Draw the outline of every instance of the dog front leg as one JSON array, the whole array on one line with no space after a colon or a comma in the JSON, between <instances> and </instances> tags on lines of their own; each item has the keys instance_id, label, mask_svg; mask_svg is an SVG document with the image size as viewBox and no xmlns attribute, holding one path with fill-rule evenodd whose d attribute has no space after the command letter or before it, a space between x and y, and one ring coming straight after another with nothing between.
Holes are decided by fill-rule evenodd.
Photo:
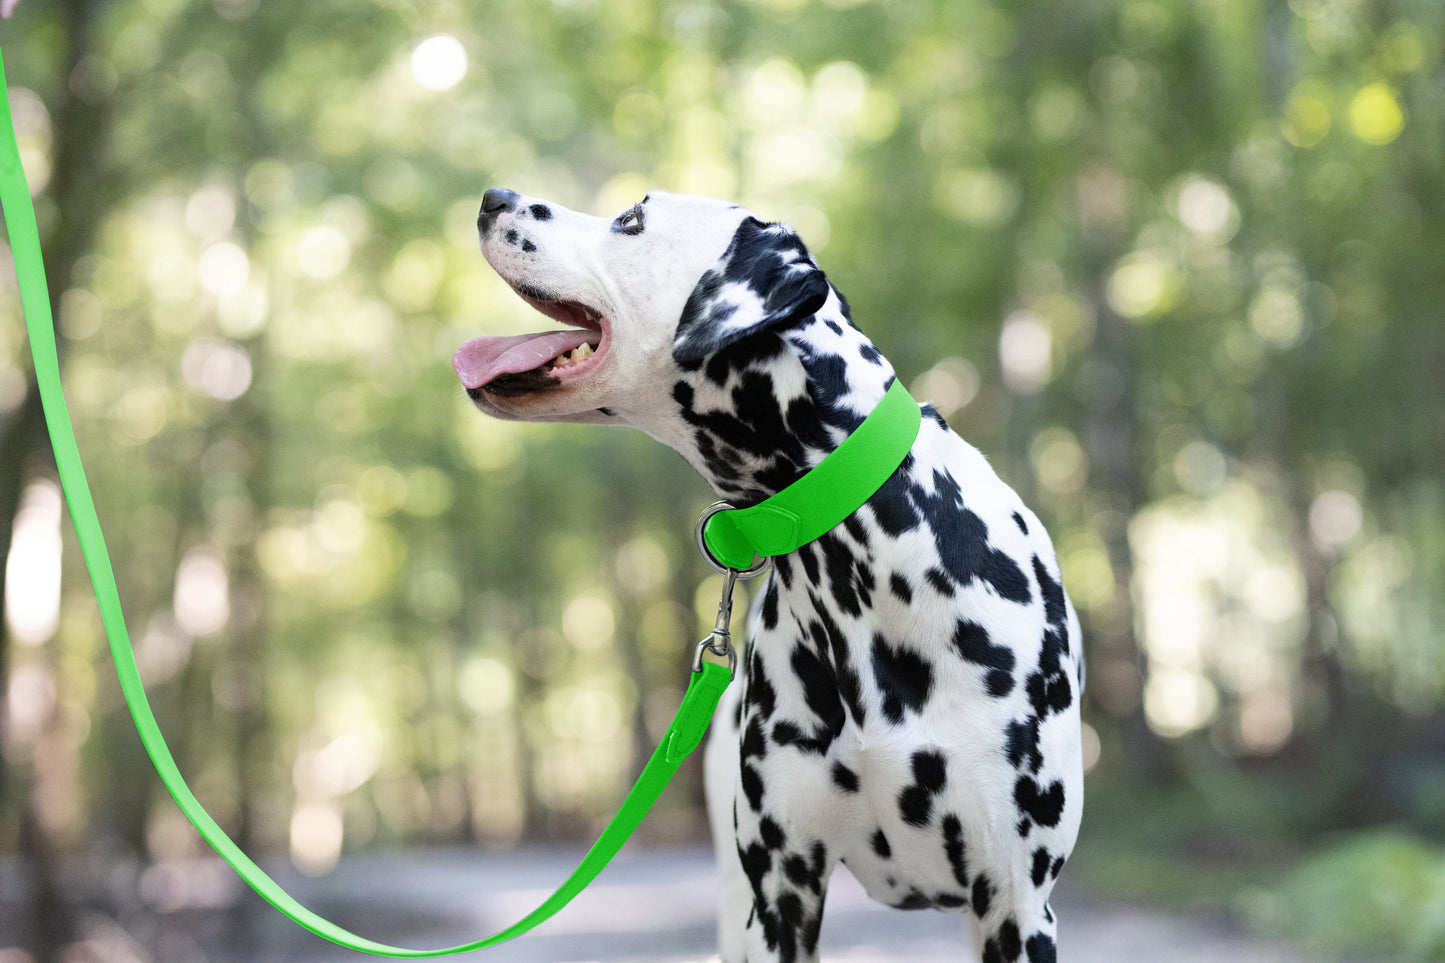
<instances>
[{"instance_id":1,"label":"dog front leg","mask_svg":"<svg viewBox=\"0 0 1445 963\"><path fill-rule=\"evenodd\" d=\"M745 945L747 963L816 963L827 885L836 860L821 840L790 837L784 829L769 816L759 816L747 808L746 800L739 800L738 857L751 890L751 908L746 922Z\"/></svg>"}]
</instances>

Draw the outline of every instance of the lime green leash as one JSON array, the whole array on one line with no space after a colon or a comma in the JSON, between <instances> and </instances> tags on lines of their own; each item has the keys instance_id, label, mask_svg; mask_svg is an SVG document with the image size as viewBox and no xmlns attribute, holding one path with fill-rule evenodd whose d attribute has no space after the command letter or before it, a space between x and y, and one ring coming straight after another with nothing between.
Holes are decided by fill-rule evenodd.
<instances>
[{"instance_id":1,"label":"lime green leash","mask_svg":"<svg viewBox=\"0 0 1445 963\"><path fill-rule=\"evenodd\" d=\"M720 697L732 679L729 668L710 662L699 663L670 727L618 811L571 877L533 913L494 937L459 946L428 951L392 947L357 936L302 906L254 863L222 830L189 790L165 742L147 699L123 618L115 579L61 389L55 336L33 208L20 160L0 61L0 194L16 269L39 390L63 489L95 593L126 703L143 744L169 794L201 835L259 895L303 928L344 947L378 955L409 958L435 957L490 947L520 935L555 914L598 875L639 824L685 758L698 746Z\"/></svg>"},{"instance_id":2,"label":"lime green leash","mask_svg":"<svg viewBox=\"0 0 1445 963\"><path fill-rule=\"evenodd\" d=\"M61 388L56 340L33 206L21 164L0 55L0 199L12 249L38 386L62 487L96 596L123 694L139 736L167 791L198 832L262 898L303 928L340 946L377 955L402 958L438 957L487 948L517 937L554 915L597 876L635 830L686 757L698 746L720 698L731 681L735 659L728 633L733 580L762 571L767 557L789 553L831 529L863 504L897 468L913 444L920 422L919 408L896 381L876 410L838 449L795 484L750 509L734 509L720 502L698 522L698 540L708 561L726 574L715 630L699 644L689 685L674 719L622 805L572 875L532 913L497 935L463 945L429 950L392 947L355 935L305 908L276 883L227 836L187 787L150 708L127 632L114 575ZM728 659L727 667L701 659L705 651ZM764 557L763 564L753 564L754 554Z\"/></svg>"}]
</instances>

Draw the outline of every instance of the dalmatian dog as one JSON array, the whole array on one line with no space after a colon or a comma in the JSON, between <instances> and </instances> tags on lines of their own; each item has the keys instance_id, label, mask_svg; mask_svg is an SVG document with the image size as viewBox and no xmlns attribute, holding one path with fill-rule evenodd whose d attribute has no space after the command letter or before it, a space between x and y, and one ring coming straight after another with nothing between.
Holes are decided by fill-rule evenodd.
<instances>
[{"instance_id":1,"label":"dalmatian dog","mask_svg":"<svg viewBox=\"0 0 1445 963\"><path fill-rule=\"evenodd\" d=\"M925 406L922 427L905 461L870 499L834 530L775 562L750 611L742 685L732 685L714 722L705 760L709 812L721 875L720 954L725 963L815 960L828 880L842 862L872 896L894 908L965 910L977 952L985 963L1056 961L1056 922L1048 897L1076 838L1083 806L1079 699L1084 680L1080 629L1041 521L932 408ZM787 486L828 454L862 422L897 376L888 361L851 321L849 307L793 231L729 203L655 191L615 218L587 216L546 201L495 188L485 193L478 222L483 256L525 301L566 327L544 333L470 340L454 354L454 368L475 406L499 419L632 425L681 453L724 500L748 506Z\"/></svg>"}]
</instances>

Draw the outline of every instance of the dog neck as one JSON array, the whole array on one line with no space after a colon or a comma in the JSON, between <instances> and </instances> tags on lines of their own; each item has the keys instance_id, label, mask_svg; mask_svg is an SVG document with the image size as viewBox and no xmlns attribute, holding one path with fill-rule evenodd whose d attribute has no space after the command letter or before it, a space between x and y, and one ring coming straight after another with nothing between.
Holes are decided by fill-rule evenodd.
<instances>
[{"instance_id":1,"label":"dog neck","mask_svg":"<svg viewBox=\"0 0 1445 963\"><path fill-rule=\"evenodd\" d=\"M719 496L740 507L753 504L788 486L834 450L871 412L894 378L893 368L871 342L852 324L845 299L834 289L818 313L784 330L764 331L710 355L681 376L672 390L683 424L668 440L706 479Z\"/></svg>"}]
</instances>

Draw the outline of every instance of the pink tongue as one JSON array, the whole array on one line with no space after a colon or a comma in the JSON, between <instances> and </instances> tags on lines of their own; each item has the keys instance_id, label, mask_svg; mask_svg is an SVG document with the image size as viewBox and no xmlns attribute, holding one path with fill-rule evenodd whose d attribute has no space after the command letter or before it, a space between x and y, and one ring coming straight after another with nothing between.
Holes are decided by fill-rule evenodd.
<instances>
[{"instance_id":1,"label":"pink tongue","mask_svg":"<svg viewBox=\"0 0 1445 963\"><path fill-rule=\"evenodd\" d=\"M505 337L485 337L469 340L458 348L454 355L453 366L462 384L469 389L479 388L502 374L526 372L539 367L556 357L585 343L598 344L599 332L585 329L574 329L561 331Z\"/></svg>"}]
</instances>

